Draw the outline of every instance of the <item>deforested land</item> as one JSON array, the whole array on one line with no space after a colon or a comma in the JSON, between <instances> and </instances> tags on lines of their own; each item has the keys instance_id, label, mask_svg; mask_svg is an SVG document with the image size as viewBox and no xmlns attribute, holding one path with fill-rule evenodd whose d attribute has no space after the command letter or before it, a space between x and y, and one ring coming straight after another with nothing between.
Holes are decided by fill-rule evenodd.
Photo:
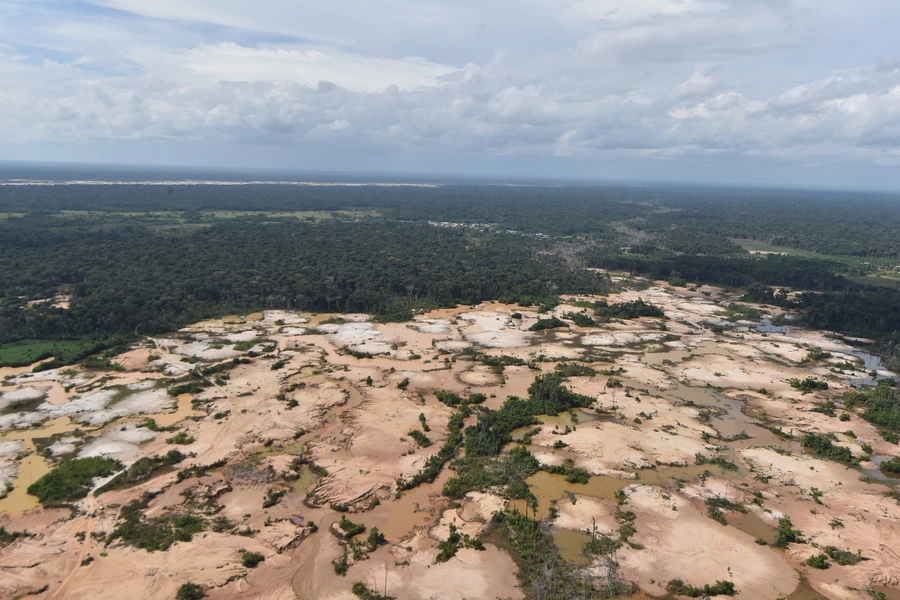
<instances>
[{"instance_id":1,"label":"deforested land","mask_svg":"<svg viewBox=\"0 0 900 600\"><path fill-rule=\"evenodd\" d=\"M900 366L900 197L883 194L638 186L364 185L113 183L38 182L0 185L0 598L489 598L740 597L746 599L897 598L900 586L900 398L896 374Z\"/></svg>"}]
</instances>

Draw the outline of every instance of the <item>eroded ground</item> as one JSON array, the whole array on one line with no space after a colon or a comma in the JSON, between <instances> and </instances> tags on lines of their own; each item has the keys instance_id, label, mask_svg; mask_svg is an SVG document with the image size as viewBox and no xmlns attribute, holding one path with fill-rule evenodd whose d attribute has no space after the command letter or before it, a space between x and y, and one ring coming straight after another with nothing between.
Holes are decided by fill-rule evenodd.
<instances>
[{"instance_id":1,"label":"eroded ground","mask_svg":"<svg viewBox=\"0 0 900 600\"><path fill-rule=\"evenodd\" d=\"M375 324L366 315L314 315L275 311L203 322L169 336L151 339L113 360L118 369L76 367L32 373L30 369L0 369L0 485L13 487L0 503L0 524L8 532L28 532L0 547L0 597L73 598L172 598L186 581L202 585L210 598L351 599L353 581L398 598L522 598L512 557L486 537L485 550L461 549L447 562L434 561L452 525L473 538L489 531L493 512L526 504L486 491L452 504L440 491L452 472L445 467L436 481L399 494L397 480L413 477L446 439L454 410L435 398L435 390L488 395L484 406L497 410L508 395L525 397L536 374L552 372L560 362L592 365L597 375L569 377L567 386L596 400L594 407L547 418L530 436L529 450L545 465L560 465L567 459L593 476L584 485L541 471L528 480L541 518L551 517L555 540L565 558L595 576L605 574L599 558L581 553L591 533L615 535L626 512L635 533L614 553L622 575L647 594L662 596L673 578L698 586L728 579L744 599L788 597L869 598L876 589L892 596L900 585L900 511L890 476L876 464L900 450L855 413L838 419L843 394L873 376L844 338L813 331L760 332L749 321L724 320L723 307L738 299L721 289L652 288L608 297L610 303L642 298L664 309L667 319L647 318L529 332L539 318L583 310L566 304L540 316L536 309L492 303L422 314L412 323ZM116 458L126 467L143 457L162 456L176 448L186 459L154 470L147 479L74 502L74 508L42 508L25 490L61 460L97 456ZM200 530L164 550L148 551L109 537L124 521L119 509L137 501L143 523L159 523L188 514L203 520ZM384 533L387 543L349 560L344 577L332 565L346 553L337 524L343 516ZM853 468L812 456L800 446L801 431L831 436L835 445L874 459ZM866 560L825 570L808 567L804 561L828 545L857 554ZM494 368L461 353L468 348L521 359L528 364ZM775 528L786 515L805 541L774 548ZM709 500L723 499L747 511L723 510L726 526L710 517ZM828 382L828 389L802 393L789 383L812 375ZM426 429L432 446L421 447L409 433ZM830 400L837 402L835 416L811 410ZM248 551L266 559L253 568L241 562ZM811 361L815 348L832 356ZM698 466L698 455L718 462Z\"/></svg>"}]
</instances>

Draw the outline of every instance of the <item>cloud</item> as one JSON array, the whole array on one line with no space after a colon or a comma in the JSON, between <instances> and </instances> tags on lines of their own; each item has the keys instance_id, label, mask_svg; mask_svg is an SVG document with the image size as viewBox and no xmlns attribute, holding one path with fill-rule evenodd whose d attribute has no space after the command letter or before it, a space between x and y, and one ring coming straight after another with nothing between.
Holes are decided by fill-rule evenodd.
<instances>
[{"instance_id":1,"label":"cloud","mask_svg":"<svg viewBox=\"0 0 900 600\"><path fill-rule=\"evenodd\" d=\"M17 144L65 142L180 143L289 148L312 152L327 148L347 162L326 165L334 169L354 169L353 159L365 152L380 156L403 156L437 164L447 156L497 157L510 161L552 156L564 161L623 156L646 162L770 158L799 165L843 160L878 165L895 164L900 156L900 68L880 51L835 66L819 58L835 40L823 37L813 53L817 24L828 21L829 2L805 4L802 0L768 0L752 3L721 0L525 0L493 3L389 0L375 8L360 0L299 3L279 0L196 2L116 0L72 3L102 12L90 20L83 11L62 12L43 2L0 2L0 7L14 5L18 16L0 27L7 42L0 46L0 130L7 149ZM31 31L33 45L22 43L23 31ZM788 56L799 66L784 69Z\"/></svg>"}]
</instances>

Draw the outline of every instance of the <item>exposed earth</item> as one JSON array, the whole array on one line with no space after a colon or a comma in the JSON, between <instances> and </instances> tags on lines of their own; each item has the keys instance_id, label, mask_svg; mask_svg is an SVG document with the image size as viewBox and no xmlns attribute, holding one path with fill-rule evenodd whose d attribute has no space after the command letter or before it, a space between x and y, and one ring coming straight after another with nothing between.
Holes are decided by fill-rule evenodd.
<instances>
[{"instance_id":1,"label":"exposed earth","mask_svg":"<svg viewBox=\"0 0 900 600\"><path fill-rule=\"evenodd\" d=\"M633 512L633 535L615 554L621 578L636 583L642 595L665 596L673 578L700 587L727 579L742 599L870 599L875 591L900 599L900 502L894 487L898 481L878 463L900 454L900 448L852 411L845 418L817 412L828 400L841 415L843 394L891 372L866 367L853 341L821 331L760 328L726 307L740 301L738 294L708 286L686 289L662 284L605 298L610 303L642 299L663 309L666 318L611 320L582 328L567 319L566 326L542 331L529 330L539 320L581 311L598 298L575 297L541 315L536 308L489 303L419 314L412 323L375 323L367 315L311 315L277 310L195 324L170 335L147 340L111 360L111 368L72 367L32 373L32 368L0 369L0 487L12 486L0 505L0 525L8 532L26 533L0 546L0 598L170 598L188 581L202 586L209 598L351 600L354 581L400 599L524 598L511 552L491 536L491 514L512 507L527 511L524 501L502 498L497 489L471 493L456 503L440 494L452 471L446 466L434 483L398 491L398 479L412 478L448 437L448 421L455 412L435 397L435 390L488 396L483 406L497 410L509 395L525 397L537 374L554 372L559 363L590 365L597 374L567 378L572 390L596 399L593 408L542 418L527 448L548 466L567 460L591 474L586 485L541 471L528 479L541 518L549 518L562 556L589 574L603 575L601 558L581 553L595 534L611 534L621 526L621 511ZM150 478L72 502L73 509L42 507L26 488L58 464L74 457L112 457L127 466L175 449L187 456L177 463L154 470ZM206 523L186 540L152 552L109 537L123 519L119 509L143 498L143 520L194 515ZM348 562L344 576L332 564L347 553L339 526L342 516L387 537L384 543ZM853 468L811 455L799 439L811 431L870 459ZM447 562L435 561L452 525L473 538L484 536L484 549L462 548ZM834 563L827 570L805 564L830 545L865 559L845 566ZM787 515L804 540L774 547L776 527ZM471 347L488 355L520 358L525 364L494 368L464 352ZM724 524L710 516L710 501L718 498L747 512L723 510ZM791 379L827 380L828 388L804 392L791 386ZM433 444L423 447L409 433L421 430ZM265 559L252 567L243 558L251 552ZM92 481L95 490L115 476ZM178 389L199 377L203 385Z\"/></svg>"}]
</instances>

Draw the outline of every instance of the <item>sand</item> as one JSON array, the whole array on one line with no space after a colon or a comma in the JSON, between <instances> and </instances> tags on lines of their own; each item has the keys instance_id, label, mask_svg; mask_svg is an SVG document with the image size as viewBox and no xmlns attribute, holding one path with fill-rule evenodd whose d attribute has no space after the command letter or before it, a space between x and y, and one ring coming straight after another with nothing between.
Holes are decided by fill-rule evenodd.
<instances>
[{"instance_id":1,"label":"sand","mask_svg":"<svg viewBox=\"0 0 900 600\"><path fill-rule=\"evenodd\" d=\"M539 473L529 479L543 516L555 502L554 536L565 555L595 574L603 569L579 552L587 531L617 535L620 511L633 511L636 532L617 554L622 576L658 597L673 577L698 586L730 579L744 600L767 600L796 591L802 572L815 592L826 597L863 600L871 586L900 587L900 506L884 495L886 484L861 480L861 472L805 455L797 442L779 438L759 424L831 435L858 455L867 443L879 458L900 455L900 447L885 442L874 427L853 414L847 422L812 411L819 402L835 400L869 374L863 366L839 373L831 369L843 361L855 362L853 346L838 336L790 327L787 333L762 334L749 323L724 321L717 313L739 297L730 291L705 285L695 292L660 285L607 297L611 303L642 298L663 308L668 319L645 319L539 332L527 331L541 316L533 309L494 303L421 313L410 323L379 324L366 315L331 315L276 311L211 320L151 340L114 359L125 371L1 369L0 410L18 400L38 400L34 411L0 414L0 486L15 485L14 496L0 502L0 527L35 534L0 549L0 597L14 597L49 586L43 598L172 598L182 582L203 584L210 598L354 599L349 586L359 580L399 598L522 598L512 557L490 542L484 552L463 549L447 563L433 563L451 523L472 536L489 532L491 514L509 503L494 493L473 493L453 506L439 492L452 473L445 469L435 482L397 496L397 479L413 476L445 440L452 410L435 399L434 390L488 394L485 406L496 410L510 394L524 397L536 374L553 371L557 362L586 360L603 375L570 378L568 386L595 399L593 406L572 416L545 417L529 448L543 465L560 465L566 458L595 475L587 485L566 483L562 476ZM189 456L183 463L133 487L81 500L78 512L40 509L23 490L61 455L116 457L128 466L141 457L162 455L175 447ZM251 537L207 531L164 552L149 552L99 541L115 527L117 508L149 491L156 494L145 513L148 518L186 511L194 501L205 503L208 518L221 517L258 532ZM330 561L342 555L341 543L327 531L340 517L334 505L347 505L350 519L384 531L390 544L351 564L346 578L335 574ZM172 398L163 379L240 355L250 359L201 392ZM809 568L802 562L826 544L861 552L869 561L822 571ZM757 537L771 537L780 517L789 516L808 542L780 550L754 542ZM501 372L455 354L468 347L536 362ZM707 517L706 500L720 495L747 505L747 515L727 514L727 527ZM174 432L158 434L138 425L148 416L195 439L182 447L165 442ZM801 395L788 381L812 375L828 380L830 390ZM178 468L225 462L205 475L176 481ZM697 455L733 460L737 470L695 464ZM420 415L427 422L432 446L421 448L408 432L422 429ZM246 549L267 558L255 570L244 567L239 559ZM54 435L47 459L36 454L32 438ZM803 362L812 347L832 352L834 358L814 363ZM269 490L285 492L276 504L263 508ZM251 352L234 350L233 342L256 342ZM752 438L730 442L720 439L742 432ZM552 314L581 310L563 302ZM312 462L324 472L298 465L295 459Z\"/></svg>"}]
</instances>

